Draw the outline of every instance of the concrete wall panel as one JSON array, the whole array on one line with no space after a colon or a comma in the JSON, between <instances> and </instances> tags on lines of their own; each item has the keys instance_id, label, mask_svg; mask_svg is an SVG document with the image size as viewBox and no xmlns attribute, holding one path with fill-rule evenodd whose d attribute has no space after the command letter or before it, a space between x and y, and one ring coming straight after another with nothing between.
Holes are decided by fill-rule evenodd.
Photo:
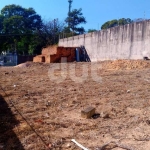
<instances>
[{"instance_id":1,"label":"concrete wall panel","mask_svg":"<svg viewBox=\"0 0 150 150\"><path fill-rule=\"evenodd\" d=\"M145 54L149 57L150 57L150 20L146 20L146 21L129 24L123 26L119 26L111 28L106 30L102 30L100 31L77 36L66 39L61 39L59 42L59 46L80 47L78 46L84 45L91 60L92 61L108 60L109 59L113 60L114 59L142 59Z\"/></svg>"}]
</instances>

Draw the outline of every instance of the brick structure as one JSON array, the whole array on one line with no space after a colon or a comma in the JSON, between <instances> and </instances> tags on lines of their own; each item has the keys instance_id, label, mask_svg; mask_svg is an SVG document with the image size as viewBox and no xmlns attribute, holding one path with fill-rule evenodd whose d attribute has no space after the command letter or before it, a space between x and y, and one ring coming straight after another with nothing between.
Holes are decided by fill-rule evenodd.
<instances>
[{"instance_id":1,"label":"brick structure","mask_svg":"<svg viewBox=\"0 0 150 150\"><path fill-rule=\"evenodd\" d=\"M37 55L39 56L36 56L33 58L33 62L45 62L45 56L43 55Z\"/></svg>"},{"instance_id":2,"label":"brick structure","mask_svg":"<svg viewBox=\"0 0 150 150\"><path fill-rule=\"evenodd\" d=\"M67 62L71 62L75 61L75 51L76 47L62 47L54 46L50 46L46 48L43 48L42 50L42 54L37 56L33 58L33 62L38 62L53 63L57 63L61 62L61 58L64 57L68 58L67 59Z\"/></svg>"}]
</instances>

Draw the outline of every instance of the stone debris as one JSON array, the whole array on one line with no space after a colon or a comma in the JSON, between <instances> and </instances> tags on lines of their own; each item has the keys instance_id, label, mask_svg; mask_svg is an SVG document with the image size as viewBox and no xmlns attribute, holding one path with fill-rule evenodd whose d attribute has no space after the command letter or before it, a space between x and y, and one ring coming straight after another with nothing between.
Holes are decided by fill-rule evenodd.
<instances>
[{"instance_id":1,"label":"stone debris","mask_svg":"<svg viewBox=\"0 0 150 150\"><path fill-rule=\"evenodd\" d=\"M95 113L95 108L94 108L90 106L91 107L86 108L86 109L81 111L81 117L82 117L87 119L92 117Z\"/></svg>"}]
</instances>

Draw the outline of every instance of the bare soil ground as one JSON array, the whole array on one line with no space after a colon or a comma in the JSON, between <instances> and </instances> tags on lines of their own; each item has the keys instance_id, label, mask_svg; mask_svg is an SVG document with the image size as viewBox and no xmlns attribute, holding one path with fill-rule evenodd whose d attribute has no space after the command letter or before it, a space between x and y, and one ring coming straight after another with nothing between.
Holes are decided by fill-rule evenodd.
<instances>
[{"instance_id":1,"label":"bare soil ground","mask_svg":"<svg viewBox=\"0 0 150 150\"><path fill-rule=\"evenodd\" d=\"M0 85L2 89L0 87L0 104L1 108L0 114L0 149L31 150L44 150L48 149L65 150L76 150L81 149L70 140L74 139L90 150L150 150L150 62L142 60L119 60L117 61L107 61L96 63L70 63L66 65L67 71L63 70L62 72L58 69L53 72L53 69L59 64L49 64L26 62L28 63L15 67L0 67ZM96 108L96 112L98 115L90 119L85 119L81 117L81 110L82 110L89 106L92 106ZM55 74L59 78L61 73L63 75L67 74L67 78L63 82L57 83L50 77ZM73 77L74 65L75 65L77 76L81 76L83 71L87 76L83 77L84 81L81 82ZM93 72L97 72L99 80L92 80ZM7 113L3 113L2 108L6 108ZM82 69L82 67L88 69L88 73Z\"/></svg>"}]
</instances>

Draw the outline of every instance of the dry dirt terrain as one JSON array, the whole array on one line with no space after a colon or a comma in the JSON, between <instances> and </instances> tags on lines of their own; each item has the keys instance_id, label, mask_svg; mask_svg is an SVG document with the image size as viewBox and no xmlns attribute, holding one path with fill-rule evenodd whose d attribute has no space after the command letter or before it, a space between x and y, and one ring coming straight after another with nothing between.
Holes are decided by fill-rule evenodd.
<instances>
[{"instance_id":1,"label":"dry dirt terrain","mask_svg":"<svg viewBox=\"0 0 150 150\"><path fill-rule=\"evenodd\" d=\"M118 60L116 61L105 61L97 63L68 63L65 67L65 63L62 70L58 69L54 70L58 64L49 64L28 62L16 67L0 67L0 146L0 150L44 150L48 149L57 150L79 150L81 149L70 140L74 139L89 150L150 150L150 62L142 60ZM96 107L96 115L89 119L81 118L81 111L89 106ZM66 79L61 81L60 73L63 76L67 75ZM81 77L76 79L74 72L75 68L77 77ZM81 76L83 71L85 76ZM53 80L55 76L57 80Z\"/></svg>"}]
</instances>

